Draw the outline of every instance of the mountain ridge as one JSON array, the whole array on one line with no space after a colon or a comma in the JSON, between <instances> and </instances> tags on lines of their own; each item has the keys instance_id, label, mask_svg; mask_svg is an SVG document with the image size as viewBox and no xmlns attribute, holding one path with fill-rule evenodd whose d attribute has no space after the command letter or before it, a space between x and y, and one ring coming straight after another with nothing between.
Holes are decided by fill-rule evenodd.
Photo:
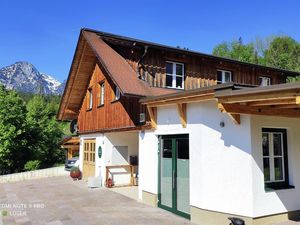
<instances>
[{"instance_id":1,"label":"mountain ridge","mask_svg":"<svg viewBox=\"0 0 300 225\"><path fill-rule=\"evenodd\" d=\"M34 65L29 62L23 61L19 61L15 63L1 68L0 69L0 83L4 85L8 89L13 89L19 92L39 94L52 95L62 95L64 88L66 82L65 81L61 83L50 75L42 72L39 72Z\"/></svg>"}]
</instances>

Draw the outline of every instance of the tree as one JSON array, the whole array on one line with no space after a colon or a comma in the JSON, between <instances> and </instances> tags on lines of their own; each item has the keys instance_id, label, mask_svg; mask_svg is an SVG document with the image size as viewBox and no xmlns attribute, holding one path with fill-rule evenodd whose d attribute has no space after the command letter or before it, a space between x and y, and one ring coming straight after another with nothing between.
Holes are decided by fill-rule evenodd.
<instances>
[{"instance_id":1,"label":"tree","mask_svg":"<svg viewBox=\"0 0 300 225\"><path fill-rule=\"evenodd\" d=\"M225 42L222 43L216 46L213 50L213 55L224 57L237 60L244 62L255 63L259 63L260 59L260 58L254 47L254 43L244 44L243 43L241 36L237 41Z\"/></svg>"},{"instance_id":2,"label":"tree","mask_svg":"<svg viewBox=\"0 0 300 225\"><path fill-rule=\"evenodd\" d=\"M286 36L282 37L278 37L274 38L269 47L266 51L265 53L265 57L266 65L278 68L292 70L296 71L300 71L300 44L296 42L293 38Z\"/></svg>"},{"instance_id":3,"label":"tree","mask_svg":"<svg viewBox=\"0 0 300 225\"><path fill-rule=\"evenodd\" d=\"M213 50L213 55L234 59L245 62L258 64L283 69L291 70L300 72L300 45L297 41L290 37L286 36L270 36L263 39L257 37L255 41L245 45L243 43L241 38L237 41L228 42L224 42L216 46ZM299 81L300 77L288 77L286 82L292 82Z\"/></svg>"},{"instance_id":4,"label":"tree","mask_svg":"<svg viewBox=\"0 0 300 225\"><path fill-rule=\"evenodd\" d=\"M30 139L31 141L29 147L31 153L32 159L30 160L41 160L41 167L46 167L51 166L55 163L62 160L64 156L64 152L60 149L58 143L61 139L63 134L60 126L55 118L56 112L55 107L51 104L46 102L44 97L40 95L36 95L30 100L27 105L27 122L30 132Z\"/></svg>"},{"instance_id":5,"label":"tree","mask_svg":"<svg viewBox=\"0 0 300 225\"><path fill-rule=\"evenodd\" d=\"M0 150L0 174L20 171L27 160L28 154L27 143L27 139L26 112L26 108L23 101L18 94L14 91L6 90L3 85L0 85Z\"/></svg>"}]
</instances>

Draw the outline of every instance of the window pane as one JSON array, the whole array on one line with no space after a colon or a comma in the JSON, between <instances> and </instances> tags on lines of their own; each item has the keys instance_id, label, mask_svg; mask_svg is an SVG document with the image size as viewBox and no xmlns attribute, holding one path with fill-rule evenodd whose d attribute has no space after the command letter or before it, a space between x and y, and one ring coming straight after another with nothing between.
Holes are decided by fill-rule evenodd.
<instances>
[{"instance_id":1,"label":"window pane","mask_svg":"<svg viewBox=\"0 0 300 225\"><path fill-rule=\"evenodd\" d=\"M118 88L119 87L116 87L115 94L115 100L119 100L120 98L120 92Z\"/></svg>"},{"instance_id":2,"label":"window pane","mask_svg":"<svg viewBox=\"0 0 300 225\"><path fill-rule=\"evenodd\" d=\"M259 77L259 84L260 86L264 86L263 79L262 77Z\"/></svg>"},{"instance_id":3,"label":"window pane","mask_svg":"<svg viewBox=\"0 0 300 225\"><path fill-rule=\"evenodd\" d=\"M182 88L182 77L180 77L176 76L176 87L178 88Z\"/></svg>"},{"instance_id":4,"label":"window pane","mask_svg":"<svg viewBox=\"0 0 300 225\"><path fill-rule=\"evenodd\" d=\"M274 133L273 136L273 140L274 152L274 156L282 156L282 134L280 133Z\"/></svg>"},{"instance_id":5,"label":"window pane","mask_svg":"<svg viewBox=\"0 0 300 225\"><path fill-rule=\"evenodd\" d=\"M176 142L178 151L177 152L177 159L189 159L189 139L185 138L187 139L177 139Z\"/></svg>"},{"instance_id":6,"label":"window pane","mask_svg":"<svg viewBox=\"0 0 300 225\"><path fill-rule=\"evenodd\" d=\"M183 75L183 65L179 64L176 64L176 75Z\"/></svg>"},{"instance_id":7,"label":"window pane","mask_svg":"<svg viewBox=\"0 0 300 225\"><path fill-rule=\"evenodd\" d=\"M266 181L270 181L270 167L269 158L264 158L263 160L264 176L264 180Z\"/></svg>"},{"instance_id":8,"label":"window pane","mask_svg":"<svg viewBox=\"0 0 300 225\"><path fill-rule=\"evenodd\" d=\"M231 82L231 73L229 72L225 72L225 82Z\"/></svg>"},{"instance_id":9,"label":"window pane","mask_svg":"<svg viewBox=\"0 0 300 225\"><path fill-rule=\"evenodd\" d=\"M93 104L93 97L92 90L88 91L90 92L89 101L89 109L91 109Z\"/></svg>"},{"instance_id":10,"label":"window pane","mask_svg":"<svg viewBox=\"0 0 300 225\"><path fill-rule=\"evenodd\" d=\"M169 74L173 74L173 64L171 63L166 63L166 73Z\"/></svg>"},{"instance_id":11,"label":"window pane","mask_svg":"<svg viewBox=\"0 0 300 225\"><path fill-rule=\"evenodd\" d=\"M269 137L268 133L263 133L262 136L262 142L263 152L263 156L269 156Z\"/></svg>"},{"instance_id":12,"label":"window pane","mask_svg":"<svg viewBox=\"0 0 300 225\"><path fill-rule=\"evenodd\" d=\"M217 81L220 83L222 83L222 71L217 71Z\"/></svg>"},{"instance_id":13,"label":"window pane","mask_svg":"<svg viewBox=\"0 0 300 225\"><path fill-rule=\"evenodd\" d=\"M283 180L283 168L282 157L278 157L274 158L274 165L275 169L274 167L275 171L274 171L275 173L275 180Z\"/></svg>"},{"instance_id":14,"label":"window pane","mask_svg":"<svg viewBox=\"0 0 300 225\"><path fill-rule=\"evenodd\" d=\"M101 92L100 105L104 104L104 96L105 90L104 92L105 88L104 90L105 86L104 88L104 82L101 86Z\"/></svg>"},{"instance_id":15,"label":"window pane","mask_svg":"<svg viewBox=\"0 0 300 225\"><path fill-rule=\"evenodd\" d=\"M164 139L163 142L163 158L172 158L172 140L170 139Z\"/></svg>"},{"instance_id":16,"label":"window pane","mask_svg":"<svg viewBox=\"0 0 300 225\"><path fill-rule=\"evenodd\" d=\"M173 76L169 75L166 75L166 86L168 87L172 87L172 84Z\"/></svg>"}]
</instances>

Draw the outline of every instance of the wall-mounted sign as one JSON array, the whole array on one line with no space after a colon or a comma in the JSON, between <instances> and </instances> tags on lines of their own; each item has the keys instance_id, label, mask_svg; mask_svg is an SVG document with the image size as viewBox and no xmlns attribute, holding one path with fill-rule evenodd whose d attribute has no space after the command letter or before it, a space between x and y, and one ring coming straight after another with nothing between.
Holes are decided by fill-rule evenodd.
<instances>
[{"instance_id":1,"label":"wall-mounted sign","mask_svg":"<svg viewBox=\"0 0 300 225\"><path fill-rule=\"evenodd\" d=\"M102 147L100 145L98 148L98 157L101 158L102 156Z\"/></svg>"}]
</instances>

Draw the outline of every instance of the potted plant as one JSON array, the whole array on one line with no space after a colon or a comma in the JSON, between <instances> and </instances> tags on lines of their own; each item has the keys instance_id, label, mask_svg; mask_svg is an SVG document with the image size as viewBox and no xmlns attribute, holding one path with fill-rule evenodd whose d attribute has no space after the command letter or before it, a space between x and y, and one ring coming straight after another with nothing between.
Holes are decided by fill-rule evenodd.
<instances>
[{"instance_id":1,"label":"potted plant","mask_svg":"<svg viewBox=\"0 0 300 225\"><path fill-rule=\"evenodd\" d=\"M81 172L79 168L75 166L73 167L72 167L70 171L70 175L74 180L77 179L81 179Z\"/></svg>"}]
</instances>

